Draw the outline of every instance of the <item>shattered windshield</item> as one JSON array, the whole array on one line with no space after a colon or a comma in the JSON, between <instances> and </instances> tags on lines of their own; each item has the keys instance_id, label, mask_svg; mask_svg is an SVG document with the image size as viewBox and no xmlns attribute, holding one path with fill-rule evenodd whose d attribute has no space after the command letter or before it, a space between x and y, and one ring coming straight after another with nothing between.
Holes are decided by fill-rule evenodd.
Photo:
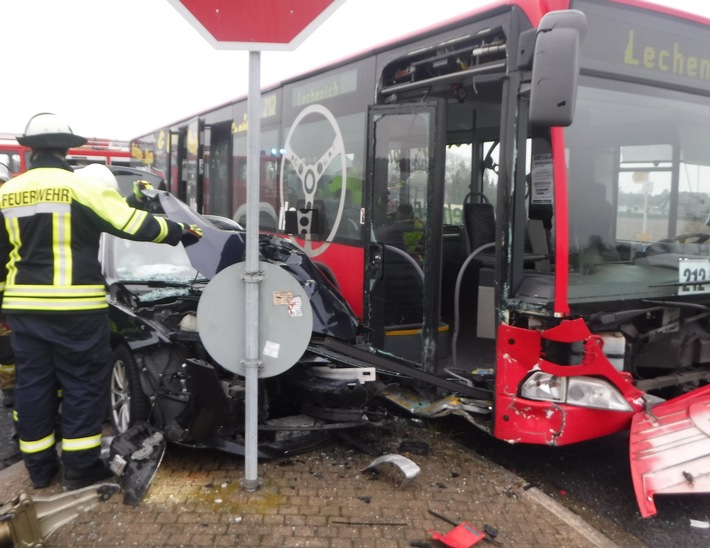
<instances>
[{"instance_id":1,"label":"shattered windshield","mask_svg":"<svg viewBox=\"0 0 710 548\"><path fill-rule=\"evenodd\" d=\"M569 217L570 303L637 298L653 298L710 293L710 269L710 228L706 223L710 210L710 105L706 98L656 88L585 77L579 90L574 124L566 130L569 194Z\"/></svg>"},{"instance_id":2,"label":"shattered windshield","mask_svg":"<svg viewBox=\"0 0 710 548\"><path fill-rule=\"evenodd\" d=\"M107 236L106 242L110 250L110 265L109 270L112 278L123 281L140 282L160 282L178 284L188 284L202 277L192 266L182 244L174 246L149 242L141 242L128 240L111 236Z\"/></svg>"}]
</instances>

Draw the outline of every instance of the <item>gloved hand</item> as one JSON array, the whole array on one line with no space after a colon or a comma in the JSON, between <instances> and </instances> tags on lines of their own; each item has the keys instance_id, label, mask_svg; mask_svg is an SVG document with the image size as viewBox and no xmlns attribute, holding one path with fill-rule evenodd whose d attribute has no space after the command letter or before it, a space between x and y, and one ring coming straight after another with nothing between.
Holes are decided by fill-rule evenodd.
<instances>
[{"instance_id":1,"label":"gloved hand","mask_svg":"<svg viewBox=\"0 0 710 548\"><path fill-rule=\"evenodd\" d=\"M133 189L134 194L136 198L139 202L143 202L145 198L142 192L144 190L151 190L154 188L150 182L143 180L139 180L134 182Z\"/></svg>"},{"instance_id":2,"label":"gloved hand","mask_svg":"<svg viewBox=\"0 0 710 548\"><path fill-rule=\"evenodd\" d=\"M192 224L178 223L182 228L183 232L181 237L181 241L185 247L192 245L198 241L203 235L202 231L196 224Z\"/></svg>"}]
</instances>

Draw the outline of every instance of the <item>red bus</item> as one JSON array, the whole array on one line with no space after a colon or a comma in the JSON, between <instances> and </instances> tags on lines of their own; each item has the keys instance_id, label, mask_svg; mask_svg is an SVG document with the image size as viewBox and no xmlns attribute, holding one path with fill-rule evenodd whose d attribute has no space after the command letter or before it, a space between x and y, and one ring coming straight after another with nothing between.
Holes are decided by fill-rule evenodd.
<instances>
[{"instance_id":1,"label":"red bus","mask_svg":"<svg viewBox=\"0 0 710 548\"><path fill-rule=\"evenodd\" d=\"M260 229L281 234L303 248L331 277L364 323L363 350L327 341L322 355L349 363L366 363L420 382L416 392L394 381L385 393L390 400L420 416L460 415L472 424L509 443L565 445L631 429L631 463L637 497L643 517L655 514L654 494L710 491L710 227L710 146L710 21L638 0L501 0L493 5L352 58L262 90ZM166 172L170 189L199 212L229 216L244 223L247 110L245 97L181 120L131 142L134 161Z\"/></svg>"},{"instance_id":2,"label":"red bus","mask_svg":"<svg viewBox=\"0 0 710 548\"><path fill-rule=\"evenodd\" d=\"M66 160L72 165L79 166L87 165L91 163L99 163L107 165L117 165L130 166L130 158L129 141L124 141L94 138L89 138L87 143L80 147L69 149ZM13 176L26 171L29 165L31 152L29 148L18 143L15 134L0 134L0 163L7 165Z\"/></svg>"}]
</instances>

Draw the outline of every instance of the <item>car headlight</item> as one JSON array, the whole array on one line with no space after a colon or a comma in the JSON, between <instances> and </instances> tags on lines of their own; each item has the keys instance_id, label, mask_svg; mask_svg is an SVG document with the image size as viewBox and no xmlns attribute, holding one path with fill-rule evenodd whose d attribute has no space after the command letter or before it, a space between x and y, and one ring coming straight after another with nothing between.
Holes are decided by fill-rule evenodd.
<instances>
[{"instance_id":1,"label":"car headlight","mask_svg":"<svg viewBox=\"0 0 710 548\"><path fill-rule=\"evenodd\" d=\"M623 397L617 388L604 379L583 376L561 377L540 371L536 371L521 385L521 396L528 399L540 401L552 401L581 407L621 411L633 411L632 407Z\"/></svg>"}]
</instances>

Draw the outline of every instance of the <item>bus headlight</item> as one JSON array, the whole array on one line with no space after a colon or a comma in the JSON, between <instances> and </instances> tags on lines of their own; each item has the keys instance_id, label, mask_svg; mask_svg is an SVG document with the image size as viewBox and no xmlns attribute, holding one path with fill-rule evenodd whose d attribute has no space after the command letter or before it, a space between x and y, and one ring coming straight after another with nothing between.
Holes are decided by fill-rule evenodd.
<instances>
[{"instance_id":1,"label":"bus headlight","mask_svg":"<svg viewBox=\"0 0 710 548\"><path fill-rule=\"evenodd\" d=\"M629 412L633 410L629 403L625 400L620 392L606 380L586 376L560 377L539 371L532 374L521 386L521 396L528 399L540 401L552 401L581 407Z\"/></svg>"}]
</instances>

